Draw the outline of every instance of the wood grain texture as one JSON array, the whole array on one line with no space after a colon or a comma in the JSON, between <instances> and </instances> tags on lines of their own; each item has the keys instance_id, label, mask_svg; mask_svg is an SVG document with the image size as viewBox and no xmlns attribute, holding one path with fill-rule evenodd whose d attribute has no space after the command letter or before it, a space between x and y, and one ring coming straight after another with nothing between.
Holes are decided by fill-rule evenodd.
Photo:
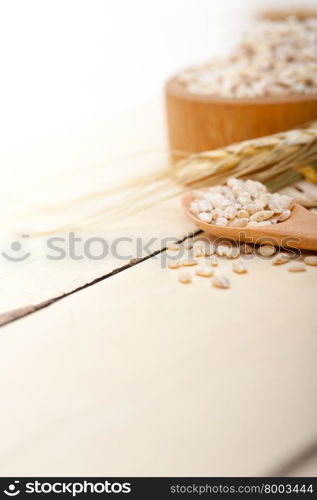
<instances>
[{"instance_id":1,"label":"wood grain texture","mask_svg":"<svg viewBox=\"0 0 317 500\"><path fill-rule=\"evenodd\" d=\"M56 262L43 258L40 238L35 247L28 247L33 256L20 266L4 260L0 261L2 311L32 303L18 314L27 316L4 327L0 333L1 399L3 410L0 415L1 437L0 462L2 475L82 476L125 475L257 475L280 470L289 471L297 457L317 436L316 375L316 330L315 297L317 269L311 267L304 273L289 273L284 266L273 266L266 259L246 257L249 274L241 277L232 272L232 262L222 259L216 271L227 275L233 286L227 290L215 290L208 279L196 277L189 286L178 283L176 271L162 269L159 255L92 285L89 281L112 270L117 263L92 260ZM18 197L18 184L25 189L27 178L46 174L56 166L65 173L81 159L99 161L110 154L109 147L130 148L132 141L131 132L138 130L146 147L154 147L161 130L156 115L146 121L134 116L124 134L124 120L110 138L106 133L110 126L66 134L61 143L53 139L27 155L24 150L1 160L12 179L12 192ZM119 231L144 238L182 235L195 228L175 199L123 221ZM31 314L39 302L88 283L81 290ZM314 474L313 465L306 465L296 475ZM103 180L95 172L93 181L100 185ZM125 180L128 170L116 172ZM139 142L135 141L133 151L140 148ZM114 172L109 167L108 182ZM141 172L137 164L134 172ZM288 468L280 469L287 462Z\"/></svg>"},{"instance_id":2,"label":"wood grain texture","mask_svg":"<svg viewBox=\"0 0 317 500\"><path fill-rule=\"evenodd\" d=\"M223 147L229 144L275 133L290 129L317 118L317 95L248 99L242 99L200 96L189 93L184 88L174 77L166 84L166 102L170 147L174 151L173 158L178 159L189 154Z\"/></svg>"},{"instance_id":3,"label":"wood grain texture","mask_svg":"<svg viewBox=\"0 0 317 500\"><path fill-rule=\"evenodd\" d=\"M281 467L304 450L317 436L316 324L315 303L317 269L310 266L305 273L289 273L286 266L272 266L270 259L244 256L249 273L243 276L232 273L232 261L219 258L217 273L225 275L232 282L229 290L213 289L209 279L194 276L192 285L177 283L178 270L161 269L161 260L154 257L83 290L3 328L0 335L1 399L4 410L0 416L2 434L0 461L2 475L19 476L142 475L185 476L264 475Z\"/></svg>"},{"instance_id":4,"label":"wood grain texture","mask_svg":"<svg viewBox=\"0 0 317 500\"><path fill-rule=\"evenodd\" d=\"M0 305L1 323L11 320L11 311L15 310L12 317L19 315L24 308L33 307L49 299L64 295L118 269L127 265L131 258L142 258L156 250L161 250L163 238L181 238L196 228L181 209L179 199L166 200L141 213L125 217L110 226L104 222L76 231L76 236L81 237L83 243L92 237L102 237L110 244L117 238L128 237L131 241L123 241L117 246L123 259L109 252L105 259L93 260L86 258L75 260L69 257L66 242L67 257L61 260L47 260L47 236L32 237L32 232L64 224L102 208L103 198L92 199L87 203L79 203L55 210L45 210L43 206L54 204L58 206L69 200L118 185L130 178L148 173L166 165L169 160L164 140L163 121L159 119L161 105L159 99L151 107L122 117L99 120L88 127L83 126L67 134L50 138L20 150L0 154L1 164L5 166L5 190L10 199L1 198L0 220L2 243L1 250L10 254L10 244L17 239L31 256L22 262L10 262L0 254ZM145 242L157 239L146 249L136 243L139 237ZM35 208L26 208L20 200L32 198ZM20 234L30 234L29 238L20 238ZM18 234L3 230L3 228L13 229ZM78 253L82 253L83 246L79 243ZM67 231L59 235L68 239ZM92 251L99 251L96 246ZM138 124L134 129L132 123ZM123 196L119 191L118 198Z\"/></svg>"}]
</instances>

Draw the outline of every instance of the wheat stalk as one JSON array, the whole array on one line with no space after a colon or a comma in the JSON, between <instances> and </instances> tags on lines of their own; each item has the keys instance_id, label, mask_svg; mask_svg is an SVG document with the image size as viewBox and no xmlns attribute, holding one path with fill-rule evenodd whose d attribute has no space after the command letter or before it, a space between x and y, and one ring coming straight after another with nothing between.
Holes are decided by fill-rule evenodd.
<instances>
[{"instance_id":1,"label":"wheat stalk","mask_svg":"<svg viewBox=\"0 0 317 500\"><path fill-rule=\"evenodd\" d=\"M251 177L256 180L265 182L290 169L298 170L305 165L312 163L317 158L317 122L313 122L307 128L292 130L266 137L246 141L213 151L195 154L186 159L179 162L171 172L174 179L183 184L192 186L201 181L211 184L222 182L229 176L246 178Z\"/></svg>"},{"instance_id":2,"label":"wheat stalk","mask_svg":"<svg viewBox=\"0 0 317 500\"><path fill-rule=\"evenodd\" d=\"M61 230L76 229L105 221L110 223L125 215L129 215L152 206L157 203L181 194L191 189L222 183L230 176L258 180L267 184L270 190L274 191L303 178L300 172L311 165L316 165L317 157L317 120L301 128L291 130L273 135L240 142L221 149L195 154L156 172L134 179L107 191L107 194L121 193L121 197L115 201L107 200L106 191L102 190L90 194L88 198L106 197L104 208L79 220L75 223L56 228L56 232Z\"/></svg>"}]
</instances>

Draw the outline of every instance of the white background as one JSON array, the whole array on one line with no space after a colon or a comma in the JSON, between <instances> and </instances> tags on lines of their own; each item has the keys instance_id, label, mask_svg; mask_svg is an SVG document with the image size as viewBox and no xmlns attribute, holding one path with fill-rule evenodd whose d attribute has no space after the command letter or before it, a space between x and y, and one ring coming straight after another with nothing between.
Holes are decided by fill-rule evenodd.
<instances>
[{"instance_id":1,"label":"white background","mask_svg":"<svg viewBox=\"0 0 317 500\"><path fill-rule=\"evenodd\" d=\"M166 79L182 67L205 60L216 54L226 53L232 46L256 10L271 6L289 6L300 2L256 0L24 0L1 0L0 5L0 151L5 151L95 120L126 112L159 97ZM304 5L317 5L314 0Z\"/></svg>"}]
</instances>

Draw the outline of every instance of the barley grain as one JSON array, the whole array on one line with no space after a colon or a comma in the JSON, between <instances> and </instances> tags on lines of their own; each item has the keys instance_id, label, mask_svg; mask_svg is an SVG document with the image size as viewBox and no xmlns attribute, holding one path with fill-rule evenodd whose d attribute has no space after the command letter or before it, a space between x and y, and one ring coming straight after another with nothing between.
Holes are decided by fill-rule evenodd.
<instances>
[{"instance_id":1,"label":"barley grain","mask_svg":"<svg viewBox=\"0 0 317 500\"><path fill-rule=\"evenodd\" d=\"M226 226L228 222L226 218L224 217L218 217L215 222L215 225L220 226Z\"/></svg>"},{"instance_id":2,"label":"barley grain","mask_svg":"<svg viewBox=\"0 0 317 500\"><path fill-rule=\"evenodd\" d=\"M240 254L240 248L236 246L231 246L233 247L229 248L226 254L227 258L230 259L236 259Z\"/></svg>"},{"instance_id":3,"label":"barley grain","mask_svg":"<svg viewBox=\"0 0 317 500\"><path fill-rule=\"evenodd\" d=\"M270 220L266 220L262 221L256 222L256 225L261 227L262 226L268 226L272 224L272 221ZM249 224L251 225L255 223L253 222L251 223Z\"/></svg>"},{"instance_id":4,"label":"barley grain","mask_svg":"<svg viewBox=\"0 0 317 500\"><path fill-rule=\"evenodd\" d=\"M261 222L259 221L264 221L268 219L274 215L274 211L270 210L262 210L255 213L250 217L250 221Z\"/></svg>"},{"instance_id":5,"label":"barley grain","mask_svg":"<svg viewBox=\"0 0 317 500\"><path fill-rule=\"evenodd\" d=\"M292 264L288 267L288 271L291 272L301 272L306 271L305 265L304 264L300 262L297 262Z\"/></svg>"},{"instance_id":6,"label":"barley grain","mask_svg":"<svg viewBox=\"0 0 317 500\"><path fill-rule=\"evenodd\" d=\"M214 272L213 268L207 265L199 265L195 270L195 274L202 277L210 277L212 276Z\"/></svg>"},{"instance_id":7,"label":"barley grain","mask_svg":"<svg viewBox=\"0 0 317 500\"><path fill-rule=\"evenodd\" d=\"M304 259L305 264L309 265L310 266L317 266L317 256L313 255L309 256L306 256Z\"/></svg>"},{"instance_id":8,"label":"barley grain","mask_svg":"<svg viewBox=\"0 0 317 500\"><path fill-rule=\"evenodd\" d=\"M244 220L244 218L248 219L249 217L249 212L245 209L240 209L237 214L238 219L239 218L243 218Z\"/></svg>"},{"instance_id":9,"label":"barley grain","mask_svg":"<svg viewBox=\"0 0 317 500\"><path fill-rule=\"evenodd\" d=\"M205 255L205 251L203 242L197 241L199 242L195 242L193 246L193 251L194 257L201 257Z\"/></svg>"},{"instance_id":10,"label":"barley grain","mask_svg":"<svg viewBox=\"0 0 317 500\"><path fill-rule=\"evenodd\" d=\"M258 250L259 250L260 255L264 257L269 257L275 254L276 252L276 250L274 246L272 245L261 245Z\"/></svg>"},{"instance_id":11,"label":"barley grain","mask_svg":"<svg viewBox=\"0 0 317 500\"><path fill-rule=\"evenodd\" d=\"M178 251L180 247L178 246L180 245L174 242L169 242L167 245L167 249L170 251Z\"/></svg>"},{"instance_id":12,"label":"barley grain","mask_svg":"<svg viewBox=\"0 0 317 500\"><path fill-rule=\"evenodd\" d=\"M290 261L290 255L285 253L280 253L282 254L279 254L273 259L272 264L275 265L282 265Z\"/></svg>"},{"instance_id":13,"label":"barley grain","mask_svg":"<svg viewBox=\"0 0 317 500\"><path fill-rule=\"evenodd\" d=\"M262 210L264 208L258 203L247 203L244 207L244 211L246 211L248 215L246 216L252 215Z\"/></svg>"},{"instance_id":14,"label":"barley grain","mask_svg":"<svg viewBox=\"0 0 317 500\"><path fill-rule=\"evenodd\" d=\"M272 211L276 213L282 213L284 209L278 201L271 198L268 202L268 208Z\"/></svg>"},{"instance_id":15,"label":"barley grain","mask_svg":"<svg viewBox=\"0 0 317 500\"><path fill-rule=\"evenodd\" d=\"M200 212L200 210L197 202L195 201L194 201L190 203L190 210L194 215L198 215Z\"/></svg>"},{"instance_id":16,"label":"barley grain","mask_svg":"<svg viewBox=\"0 0 317 500\"><path fill-rule=\"evenodd\" d=\"M200 211L201 212L206 212L210 211L212 207L208 201L204 199L199 199L201 200L197 200L197 204Z\"/></svg>"},{"instance_id":17,"label":"barley grain","mask_svg":"<svg viewBox=\"0 0 317 500\"><path fill-rule=\"evenodd\" d=\"M224 212L224 217L231 220L235 218L237 214L237 210L234 206L230 206L226 208Z\"/></svg>"},{"instance_id":18,"label":"barley grain","mask_svg":"<svg viewBox=\"0 0 317 500\"><path fill-rule=\"evenodd\" d=\"M198 215L198 217L201 221L210 223L212 219L212 217L211 213L205 212L200 212Z\"/></svg>"},{"instance_id":19,"label":"barley grain","mask_svg":"<svg viewBox=\"0 0 317 500\"><path fill-rule=\"evenodd\" d=\"M185 271L180 271L178 275L178 281L181 283L186 284L191 283L192 279L190 273L189 273Z\"/></svg>"},{"instance_id":20,"label":"barley grain","mask_svg":"<svg viewBox=\"0 0 317 500\"><path fill-rule=\"evenodd\" d=\"M193 245L194 243L192 238L188 238L190 239L185 240L184 244L184 248L185 250L189 250L193 248Z\"/></svg>"},{"instance_id":21,"label":"barley grain","mask_svg":"<svg viewBox=\"0 0 317 500\"><path fill-rule=\"evenodd\" d=\"M233 262L232 267L233 271L238 274L242 274L247 273L247 269L244 263L240 260L238 261Z\"/></svg>"},{"instance_id":22,"label":"barley grain","mask_svg":"<svg viewBox=\"0 0 317 500\"><path fill-rule=\"evenodd\" d=\"M230 283L228 279L225 277L221 275L215 275L212 280L212 285L215 287L225 289L230 287Z\"/></svg>"},{"instance_id":23,"label":"barley grain","mask_svg":"<svg viewBox=\"0 0 317 500\"><path fill-rule=\"evenodd\" d=\"M175 269L179 268L181 264L180 263L179 261L170 260L169 262L168 260L168 267L171 269Z\"/></svg>"},{"instance_id":24,"label":"barley grain","mask_svg":"<svg viewBox=\"0 0 317 500\"><path fill-rule=\"evenodd\" d=\"M246 218L237 218L229 222L228 226L229 225L231 227L241 228L247 226L248 222L248 219Z\"/></svg>"},{"instance_id":25,"label":"barley grain","mask_svg":"<svg viewBox=\"0 0 317 500\"><path fill-rule=\"evenodd\" d=\"M197 265L198 264L197 260L188 258L188 259L185 258L181 260L181 265L186 267L193 266Z\"/></svg>"},{"instance_id":26,"label":"barley grain","mask_svg":"<svg viewBox=\"0 0 317 500\"><path fill-rule=\"evenodd\" d=\"M227 255L230 250L230 245L226 243L221 243L220 245L219 243L216 249L216 252L218 256L222 257Z\"/></svg>"},{"instance_id":27,"label":"barley grain","mask_svg":"<svg viewBox=\"0 0 317 500\"><path fill-rule=\"evenodd\" d=\"M285 195L279 195L279 201L284 210L290 210L294 205L294 200L292 197Z\"/></svg>"},{"instance_id":28,"label":"barley grain","mask_svg":"<svg viewBox=\"0 0 317 500\"><path fill-rule=\"evenodd\" d=\"M281 222L287 220L291 215L291 211L289 209L285 209L278 218L278 221Z\"/></svg>"}]
</instances>

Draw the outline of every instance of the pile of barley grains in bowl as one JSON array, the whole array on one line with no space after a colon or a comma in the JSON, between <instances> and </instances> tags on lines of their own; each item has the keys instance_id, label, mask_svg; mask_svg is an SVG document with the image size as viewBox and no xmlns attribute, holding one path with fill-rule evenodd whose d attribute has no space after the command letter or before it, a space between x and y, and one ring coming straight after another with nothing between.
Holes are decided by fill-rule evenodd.
<instances>
[{"instance_id":1,"label":"pile of barley grains in bowl","mask_svg":"<svg viewBox=\"0 0 317 500\"><path fill-rule=\"evenodd\" d=\"M301 20L291 16L284 20L274 21L259 21L250 31L245 34L236 50L230 57L223 59L218 59L204 65L186 70L179 74L177 78L187 91L194 94L239 98L250 98L272 96L303 95L317 93L317 17L312 17Z\"/></svg>"},{"instance_id":2,"label":"pile of barley grains in bowl","mask_svg":"<svg viewBox=\"0 0 317 500\"><path fill-rule=\"evenodd\" d=\"M244 181L233 177L228 179L226 185L217 186L213 186L208 189L194 192L194 198L190 205L190 210L199 220L213 225L234 227L261 226L279 223L285 221L290 217L292 209L294 205L294 199L289 196L276 193L271 194L267 192L266 186L257 181L249 180Z\"/></svg>"}]
</instances>

